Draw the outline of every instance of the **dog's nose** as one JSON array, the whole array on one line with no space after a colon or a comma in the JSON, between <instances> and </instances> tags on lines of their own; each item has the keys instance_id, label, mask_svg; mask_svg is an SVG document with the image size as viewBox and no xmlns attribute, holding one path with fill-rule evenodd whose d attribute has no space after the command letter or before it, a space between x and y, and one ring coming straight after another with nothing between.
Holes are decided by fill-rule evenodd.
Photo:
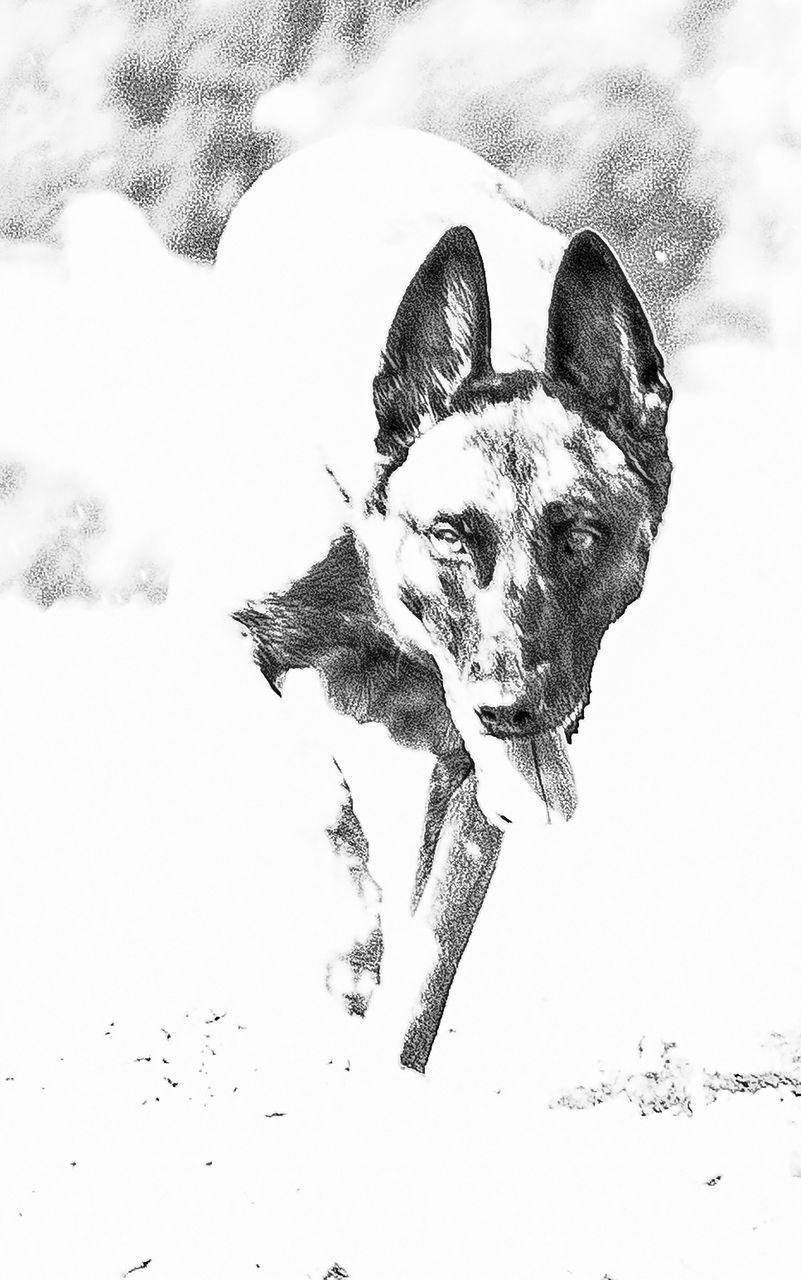
<instances>
[{"instance_id":1,"label":"dog's nose","mask_svg":"<svg viewBox=\"0 0 801 1280\"><path fill-rule=\"evenodd\" d=\"M532 703L526 699L509 705L483 705L476 708L476 713L486 733L497 737L525 736L534 733L536 719L536 712Z\"/></svg>"}]
</instances>

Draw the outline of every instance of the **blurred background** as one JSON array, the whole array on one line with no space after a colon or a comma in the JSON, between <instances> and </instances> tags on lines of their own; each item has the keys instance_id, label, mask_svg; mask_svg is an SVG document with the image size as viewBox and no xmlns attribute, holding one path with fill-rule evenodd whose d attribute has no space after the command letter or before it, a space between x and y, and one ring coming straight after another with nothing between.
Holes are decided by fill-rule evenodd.
<instances>
[{"instance_id":1,"label":"blurred background","mask_svg":"<svg viewBox=\"0 0 801 1280\"><path fill-rule=\"evenodd\" d=\"M786 323L794 301L783 287L788 260L798 264L797 208L801 179L801 11L789 0L421 0L5 0L0 10L0 236L21 241L47 237L68 194L97 188L123 193L139 206L166 245L178 255L209 262L232 205L262 171L303 143L351 125L397 124L421 127L466 144L522 182L539 216L566 232L590 223L611 239L631 272L668 349L731 332L758 338Z\"/></svg>"}]
</instances>

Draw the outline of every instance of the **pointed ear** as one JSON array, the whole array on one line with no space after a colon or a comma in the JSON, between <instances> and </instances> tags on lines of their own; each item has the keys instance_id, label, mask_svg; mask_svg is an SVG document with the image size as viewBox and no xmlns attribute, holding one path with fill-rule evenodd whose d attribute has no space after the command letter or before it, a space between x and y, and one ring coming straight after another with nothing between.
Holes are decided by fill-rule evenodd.
<instances>
[{"instance_id":1,"label":"pointed ear","mask_svg":"<svg viewBox=\"0 0 801 1280\"><path fill-rule=\"evenodd\" d=\"M490 375L490 314L484 266L474 234L466 227L453 227L445 233L423 263L403 296L389 333L379 370L373 384L373 400L379 427L376 444L379 453L390 460L403 457L418 433L422 419L430 417L437 421L447 415L449 400L466 378Z\"/></svg>"},{"instance_id":2,"label":"pointed ear","mask_svg":"<svg viewBox=\"0 0 801 1280\"><path fill-rule=\"evenodd\" d=\"M550 308L546 352L546 375L565 390L574 408L605 433L620 447L630 464L662 494L664 504L670 472L665 431L672 392L663 372L663 361L642 306L610 248L597 233L586 230L575 235L569 242L556 276Z\"/></svg>"}]
</instances>

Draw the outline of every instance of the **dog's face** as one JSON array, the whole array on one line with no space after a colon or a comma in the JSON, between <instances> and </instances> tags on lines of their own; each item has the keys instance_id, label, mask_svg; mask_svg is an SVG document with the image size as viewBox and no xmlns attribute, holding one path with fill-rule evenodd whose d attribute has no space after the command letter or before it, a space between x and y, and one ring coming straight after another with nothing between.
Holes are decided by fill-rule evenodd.
<instances>
[{"instance_id":1,"label":"dog's face","mask_svg":"<svg viewBox=\"0 0 801 1280\"><path fill-rule=\"evenodd\" d=\"M481 258L471 233L459 227L446 234L417 273L398 310L374 389L381 463L368 522L368 551L376 562L376 581L396 628L436 660L456 726L498 738L531 738L573 730L587 701L592 668L604 631L640 593L650 547L665 504L670 473L664 431L670 388L641 306L607 246L593 233L583 232L570 243L556 279L551 306L545 370L498 374L491 368L489 307Z\"/></svg>"},{"instance_id":2,"label":"dog's face","mask_svg":"<svg viewBox=\"0 0 801 1280\"><path fill-rule=\"evenodd\" d=\"M484 731L498 737L525 736L572 725L585 701L592 664L605 629L639 593L651 540L648 497L641 479L628 470L619 448L537 388L528 398L456 414L413 444L405 463L392 474L387 484L386 515L395 536L398 598L424 630L427 650L437 660L450 693L473 711Z\"/></svg>"}]
</instances>

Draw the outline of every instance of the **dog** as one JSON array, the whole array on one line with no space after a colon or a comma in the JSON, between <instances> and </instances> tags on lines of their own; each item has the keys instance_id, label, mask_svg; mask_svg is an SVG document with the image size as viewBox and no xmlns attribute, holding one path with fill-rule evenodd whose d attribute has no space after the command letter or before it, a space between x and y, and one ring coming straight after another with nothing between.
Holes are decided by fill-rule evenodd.
<instances>
[{"instance_id":1,"label":"dog","mask_svg":"<svg viewBox=\"0 0 801 1280\"><path fill-rule=\"evenodd\" d=\"M234 618L252 639L257 665L278 693L292 670L315 670L333 707L345 716L382 725L397 743L429 753L434 761L411 907L426 926L427 946L418 995L403 1032L401 1063L424 1072L454 976L489 885L505 827L526 811L513 797L534 801L549 820L569 819L577 801L566 748L587 708L593 667L604 632L641 593L650 551L667 503L671 469L665 431L671 391L652 329L635 291L609 245L591 229L566 238L537 222L522 192L502 174L459 147L412 131L366 131L325 142L275 167L245 196L222 238L217 265L231 315L245 308L253 353L263 343L267 373L290 384L301 433L315 426L323 444L320 462L342 499L342 524L324 555L286 587L238 608ZM348 847L355 877L363 887L369 875L368 847L345 781L342 812L330 832L336 848ZM381 939L376 929L357 962L379 976ZM304 354L287 365L276 353L293 345ZM269 296L271 322L258 300Z\"/></svg>"}]
</instances>

